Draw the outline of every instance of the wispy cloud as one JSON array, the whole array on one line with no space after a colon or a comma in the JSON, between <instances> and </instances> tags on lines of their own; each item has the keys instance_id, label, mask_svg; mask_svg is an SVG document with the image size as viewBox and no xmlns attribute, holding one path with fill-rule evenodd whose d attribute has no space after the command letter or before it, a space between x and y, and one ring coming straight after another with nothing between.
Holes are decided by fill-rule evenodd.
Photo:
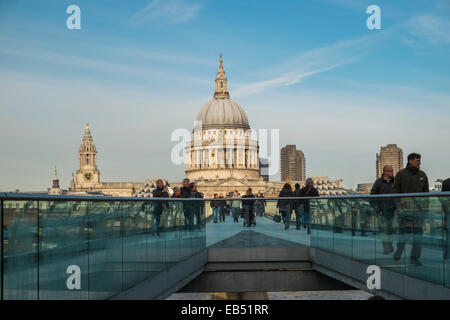
<instances>
[{"instance_id":1,"label":"wispy cloud","mask_svg":"<svg viewBox=\"0 0 450 320\"><path fill-rule=\"evenodd\" d=\"M450 43L450 21L435 15L421 15L416 17L415 17L410 21L409 28L411 34L417 37L424 39L429 42L433 44L446 43Z\"/></svg>"},{"instance_id":2,"label":"wispy cloud","mask_svg":"<svg viewBox=\"0 0 450 320\"><path fill-rule=\"evenodd\" d=\"M152 79L175 81L186 81L187 78L189 82L203 84L209 83L208 79L202 79L182 73L169 72L159 67L155 67L148 64L144 67L135 62L134 64L129 64L112 60L108 61L101 59L74 55L62 52L57 52L44 49L35 49L23 50L18 47L11 46L9 47L0 47L0 56L5 55L26 60L35 61L40 61L53 68L55 67L68 66L73 70L86 71L90 72L94 70L104 73L106 75L114 74L128 76L137 79ZM122 54L130 54L130 52L123 51ZM138 60L143 57L135 56Z\"/></svg>"},{"instance_id":3,"label":"wispy cloud","mask_svg":"<svg viewBox=\"0 0 450 320\"><path fill-rule=\"evenodd\" d=\"M330 70L338 66L339 65L335 65L327 68L312 71L301 73L287 73L275 78L263 81L249 83L241 86L233 91L233 95L238 96L248 95L264 91L271 88L278 87L288 86L296 84L300 82L305 78L322 72Z\"/></svg>"},{"instance_id":4,"label":"wispy cloud","mask_svg":"<svg viewBox=\"0 0 450 320\"><path fill-rule=\"evenodd\" d=\"M132 16L132 21L137 24L143 24L151 22L158 21L164 24L175 24L184 23L194 18L202 7L202 4L198 1L193 1L189 2L184 0L153 0L145 7Z\"/></svg>"},{"instance_id":5,"label":"wispy cloud","mask_svg":"<svg viewBox=\"0 0 450 320\"><path fill-rule=\"evenodd\" d=\"M271 74L267 80L247 83L239 85L233 92L233 96L242 96L249 95L264 91L272 88L295 85L299 83L306 78L324 72L329 71L338 67L358 60L371 48L376 44L390 34L386 32L383 36L367 36L355 39L341 41L331 45L307 51L297 56L287 60L270 69L267 73Z\"/></svg>"}]
</instances>

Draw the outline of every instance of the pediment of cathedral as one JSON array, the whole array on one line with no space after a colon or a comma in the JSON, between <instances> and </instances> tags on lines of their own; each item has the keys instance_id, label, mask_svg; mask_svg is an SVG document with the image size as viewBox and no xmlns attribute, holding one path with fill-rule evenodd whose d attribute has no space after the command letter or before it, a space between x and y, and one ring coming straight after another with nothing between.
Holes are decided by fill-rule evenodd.
<instances>
[{"instance_id":1,"label":"pediment of cathedral","mask_svg":"<svg viewBox=\"0 0 450 320\"><path fill-rule=\"evenodd\" d=\"M248 186L249 184L249 183L242 179L237 179L232 177L222 181L219 181L214 185L219 186L228 186L239 187Z\"/></svg>"}]
</instances>

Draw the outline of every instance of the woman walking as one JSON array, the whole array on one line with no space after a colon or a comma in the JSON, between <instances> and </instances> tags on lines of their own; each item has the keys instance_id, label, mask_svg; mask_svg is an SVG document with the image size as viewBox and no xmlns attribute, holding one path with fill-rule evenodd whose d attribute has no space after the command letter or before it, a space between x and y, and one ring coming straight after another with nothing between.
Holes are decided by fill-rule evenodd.
<instances>
[{"instance_id":1,"label":"woman walking","mask_svg":"<svg viewBox=\"0 0 450 320\"><path fill-rule=\"evenodd\" d=\"M289 227L290 223L290 218L292 213L293 207L293 200L281 200L279 199L277 203L277 206L283 219L286 231ZM288 183L286 183L283 187L283 188L280 192L278 197L280 198L285 197L293 197L292 186Z\"/></svg>"}]
</instances>

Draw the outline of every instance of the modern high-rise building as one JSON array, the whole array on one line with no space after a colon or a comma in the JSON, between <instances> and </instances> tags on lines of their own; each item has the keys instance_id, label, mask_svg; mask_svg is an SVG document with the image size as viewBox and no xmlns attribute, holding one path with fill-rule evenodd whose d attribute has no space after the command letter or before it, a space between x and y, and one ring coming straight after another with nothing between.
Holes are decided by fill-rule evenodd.
<instances>
[{"instance_id":1,"label":"modern high-rise building","mask_svg":"<svg viewBox=\"0 0 450 320\"><path fill-rule=\"evenodd\" d=\"M395 144L389 144L386 146L380 148L380 153L376 155L376 178L381 177L383 172L383 167L386 165L392 165L394 170L394 175L402 169L403 169L403 153L402 149Z\"/></svg>"},{"instance_id":2,"label":"modern high-rise building","mask_svg":"<svg viewBox=\"0 0 450 320\"><path fill-rule=\"evenodd\" d=\"M281 149L280 157L281 167L281 180L285 182L288 178L295 181L301 181L305 180L306 173L304 153L300 150L296 150L296 145L287 145Z\"/></svg>"},{"instance_id":3,"label":"modern high-rise building","mask_svg":"<svg viewBox=\"0 0 450 320\"><path fill-rule=\"evenodd\" d=\"M259 165L260 175L263 179L265 181L269 181L269 159L267 158L259 158Z\"/></svg>"}]
</instances>

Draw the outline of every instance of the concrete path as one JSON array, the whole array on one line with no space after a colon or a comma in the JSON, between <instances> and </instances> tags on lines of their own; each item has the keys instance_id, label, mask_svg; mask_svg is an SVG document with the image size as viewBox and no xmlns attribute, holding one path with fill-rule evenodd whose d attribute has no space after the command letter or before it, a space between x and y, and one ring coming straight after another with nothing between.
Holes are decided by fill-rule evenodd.
<instances>
[{"instance_id":1,"label":"concrete path","mask_svg":"<svg viewBox=\"0 0 450 320\"><path fill-rule=\"evenodd\" d=\"M248 227L243 227L243 219L240 218L238 223L234 223L232 216L226 216L225 222L212 223L212 221L207 223L206 230L206 244L208 248L218 242L233 236L242 231L246 231L250 230L273 237L297 243L300 245L309 245L310 241L305 229L296 230L295 226L291 225L288 230L284 230L284 224L280 223L276 223L265 217L256 217L256 226ZM253 242L258 240L256 238L252 241L247 243L249 247L265 246L263 243L260 244Z\"/></svg>"}]
</instances>

